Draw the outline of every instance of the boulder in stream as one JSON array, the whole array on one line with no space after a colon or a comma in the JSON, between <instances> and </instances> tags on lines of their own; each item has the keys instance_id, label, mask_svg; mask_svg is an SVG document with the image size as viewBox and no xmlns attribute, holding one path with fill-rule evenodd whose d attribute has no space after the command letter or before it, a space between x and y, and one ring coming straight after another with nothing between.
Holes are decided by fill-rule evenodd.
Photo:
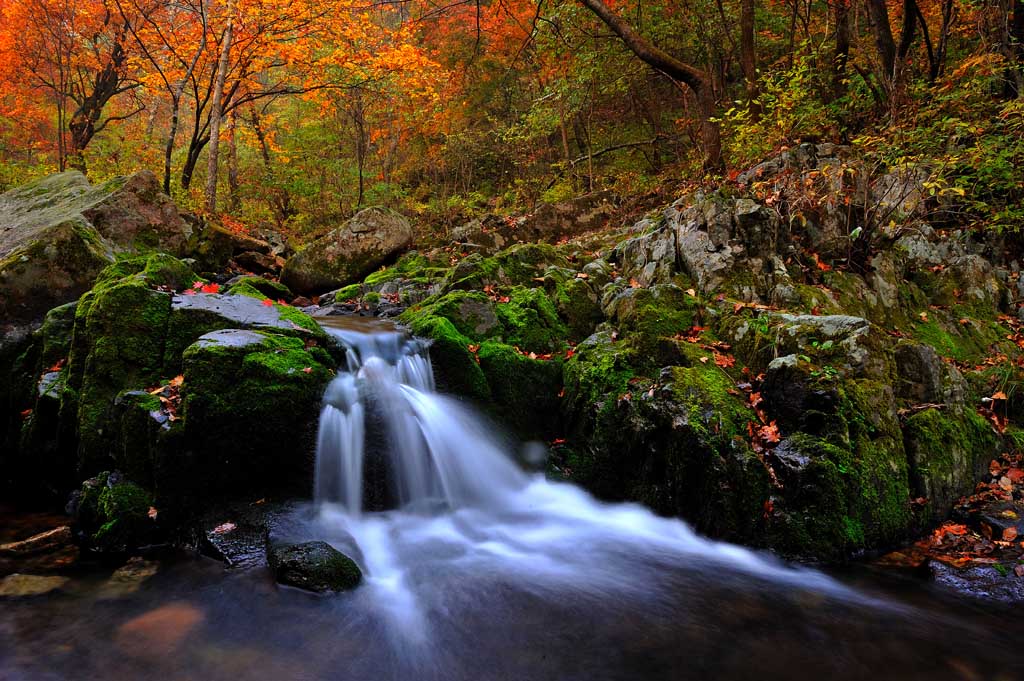
<instances>
[{"instance_id":1,"label":"boulder in stream","mask_svg":"<svg viewBox=\"0 0 1024 681\"><path fill-rule=\"evenodd\" d=\"M268 561L277 581L282 584L316 592L337 591L348 591L358 586L362 579L362 572L354 561L324 541L310 541L301 543L271 545L268 551Z\"/></svg>"}]
</instances>

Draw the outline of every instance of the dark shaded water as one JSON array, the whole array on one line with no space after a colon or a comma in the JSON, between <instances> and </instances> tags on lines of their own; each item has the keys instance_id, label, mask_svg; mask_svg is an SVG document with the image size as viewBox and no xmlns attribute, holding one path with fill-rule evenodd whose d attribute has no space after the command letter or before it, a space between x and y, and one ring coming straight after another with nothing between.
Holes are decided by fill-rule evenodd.
<instances>
[{"instance_id":1,"label":"dark shaded water","mask_svg":"<svg viewBox=\"0 0 1024 681\"><path fill-rule=\"evenodd\" d=\"M427 559L408 577L413 584L430 584L422 609L424 616L413 635L394 624L367 586L347 595L317 596L275 586L266 570L232 571L209 559L187 559L164 563L156 574L138 583L108 579L108 572L79 575L59 591L43 596L0 600L0 678L5 680L90 679L228 680L251 679L467 679L594 680L609 679L1024 679L1024 667L1014 648L1023 631L1010 610L934 600L918 588L907 591L918 603L912 604L892 591L870 595L788 585L697 559L681 565L665 556L619 556L611 559L634 562L636 584L598 590L514 577L487 576L445 561Z\"/></svg>"}]
</instances>

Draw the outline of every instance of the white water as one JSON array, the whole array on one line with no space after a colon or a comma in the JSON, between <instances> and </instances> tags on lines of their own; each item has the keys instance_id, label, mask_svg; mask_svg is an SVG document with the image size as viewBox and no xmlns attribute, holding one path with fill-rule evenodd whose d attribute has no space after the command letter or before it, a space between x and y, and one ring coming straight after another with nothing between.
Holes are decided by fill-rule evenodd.
<instances>
[{"instance_id":1,"label":"white water","mask_svg":"<svg viewBox=\"0 0 1024 681\"><path fill-rule=\"evenodd\" d=\"M568 591L592 597L658 598L659 580L678 566L715 583L736 577L848 599L856 595L819 572L793 567L736 546L699 537L682 521L658 517L637 504L603 504L573 485L552 482L519 469L489 424L464 404L436 392L426 346L393 330L368 332L326 328L349 348L347 368L327 387L320 424L314 522L303 529L349 553L362 566L369 588L361 595L391 623L388 630L406 645L428 641L427 613L449 612L458 598L490 597L495 585L514 583L517 588L547 596ZM384 424L384 453L398 505L385 512L365 512L362 505L366 423L372 416Z\"/></svg>"}]
</instances>

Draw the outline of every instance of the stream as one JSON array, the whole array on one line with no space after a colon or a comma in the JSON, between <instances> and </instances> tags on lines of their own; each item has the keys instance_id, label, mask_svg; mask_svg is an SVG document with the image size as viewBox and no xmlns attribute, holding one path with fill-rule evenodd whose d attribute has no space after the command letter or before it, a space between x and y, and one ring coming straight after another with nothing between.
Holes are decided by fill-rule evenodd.
<instances>
[{"instance_id":1,"label":"stream","mask_svg":"<svg viewBox=\"0 0 1024 681\"><path fill-rule=\"evenodd\" d=\"M946 595L922 583L861 570L831 575L697 535L682 521L657 517L638 505L601 503L574 486L522 470L497 428L460 402L436 392L426 346L391 327L344 322L326 327L348 347L347 364L327 389L321 415L313 500L293 507L274 529L279 539L327 541L353 558L364 571L364 583L352 592L321 596L275 585L265 567L230 570L210 558L166 558L136 578L104 570L78 571L59 589L40 596L0 599L0 679L161 679L516 680L821 679L1024 679L1024 665L1013 646L1024 631L1010 608Z\"/></svg>"}]
</instances>

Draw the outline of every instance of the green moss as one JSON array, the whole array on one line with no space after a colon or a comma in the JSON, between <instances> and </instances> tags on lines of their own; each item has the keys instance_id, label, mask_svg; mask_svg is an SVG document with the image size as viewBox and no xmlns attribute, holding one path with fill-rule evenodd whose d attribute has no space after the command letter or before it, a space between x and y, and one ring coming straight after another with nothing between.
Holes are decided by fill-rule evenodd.
<instances>
[{"instance_id":1,"label":"green moss","mask_svg":"<svg viewBox=\"0 0 1024 681\"><path fill-rule=\"evenodd\" d=\"M289 301L295 296L285 285L256 276L246 276L241 278L226 289L224 293L236 295L245 295L260 299L269 298L273 300L281 299Z\"/></svg>"},{"instance_id":2,"label":"green moss","mask_svg":"<svg viewBox=\"0 0 1024 681\"><path fill-rule=\"evenodd\" d=\"M383 268L371 274L364 279L363 285L369 287L379 286L400 277L401 273L396 266L391 268Z\"/></svg>"},{"instance_id":3,"label":"green moss","mask_svg":"<svg viewBox=\"0 0 1024 681\"><path fill-rule=\"evenodd\" d=\"M184 420L188 457L177 464L195 471L182 494L264 493L269 490L302 486L310 470L321 397L334 372L324 362L331 359L318 348L306 349L304 339L270 333L255 333L249 343L222 343L204 339L188 347L183 355L184 378L181 414Z\"/></svg>"},{"instance_id":4,"label":"green moss","mask_svg":"<svg viewBox=\"0 0 1024 681\"><path fill-rule=\"evenodd\" d=\"M448 318L426 315L417 315L408 321L412 333L419 337L431 339L430 356L438 379L439 387L444 391L468 397L482 404L489 404L491 397L489 385L475 358L469 351L470 339L461 334Z\"/></svg>"},{"instance_id":5,"label":"green moss","mask_svg":"<svg viewBox=\"0 0 1024 681\"><path fill-rule=\"evenodd\" d=\"M745 434L747 424L755 419L753 412L733 394L736 390L734 380L714 364L710 366L690 367L672 367L671 372L671 386L675 401L687 409L689 425L696 430L698 435L708 437L714 435L730 439Z\"/></svg>"},{"instance_id":6,"label":"green moss","mask_svg":"<svg viewBox=\"0 0 1024 681\"><path fill-rule=\"evenodd\" d=\"M689 331L694 325L694 300L675 285L659 285L649 289L641 288L629 289L621 295L616 307L615 314L621 333L635 349L642 361L653 360L658 357L658 350L663 340ZM658 368L647 363L646 369L653 370Z\"/></svg>"},{"instance_id":7,"label":"green moss","mask_svg":"<svg viewBox=\"0 0 1024 681\"><path fill-rule=\"evenodd\" d=\"M369 305L376 305L380 303L381 298L380 293L373 291L366 293L363 297L363 302Z\"/></svg>"},{"instance_id":8,"label":"green moss","mask_svg":"<svg viewBox=\"0 0 1024 681\"><path fill-rule=\"evenodd\" d=\"M999 442L985 418L970 410L959 413L928 408L909 417L904 426L904 437L910 468L909 473L913 496L927 499L924 511L931 522L938 522L945 518L954 503L960 496L973 491L975 483L987 469L988 463L999 451Z\"/></svg>"},{"instance_id":9,"label":"green moss","mask_svg":"<svg viewBox=\"0 0 1024 681\"><path fill-rule=\"evenodd\" d=\"M456 290L429 298L421 304L409 309L399 319L404 322L413 323L416 318L430 317L439 317L448 320L460 334L473 341L481 341L501 332L494 305L485 293Z\"/></svg>"},{"instance_id":10,"label":"green moss","mask_svg":"<svg viewBox=\"0 0 1024 681\"><path fill-rule=\"evenodd\" d=\"M510 291L509 302L499 304L496 309L498 318L503 326L503 337L506 343L530 352L545 353L556 351L567 344L568 330L559 317L552 303L543 290L534 288L516 287Z\"/></svg>"},{"instance_id":11,"label":"green moss","mask_svg":"<svg viewBox=\"0 0 1024 681\"><path fill-rule=\"evenodd\" d=\"M334 298L335 302L342 302L359 298L361 295L363 289L361 284L351 284L336 291Z\"/></svg>"},{"instance_id":12,"label":"green moss","mask_svg":"<svg viewBox=\"0 0 1024 681\"><path fill-rule=\"evenodd\" d=\"M104 483L98 497L98 519L101 524L90 537L90 544L93 549L106 553L119 553L128 552L145 544L152 533L153 525L148 513L153 504L152 496L142 488L130 482L119 482L112 485Z\"/></svg>"},{"instance_id":13,"label":"green moss","mask_svg":"<svg viewBox=\"0 0 1024 681\"><path fill-rule=\"evenodd\" d=\"M232 285L232 286L224 292L228 295L239 295L260 300L265 300L269 297L246 282Z\"/></svg>"},{"instance_id":14,"label":"green moss","mask_svg":"<svg viewBox=\"0 0 1024 681\"><path fill-rule=\"evenodd\" d=\"M589 336L604 318L596 295L588 281L580 278L559 276L549 270L544 279L545 289L554 302L559 316L565 320L570 339L578 341Z\"/></svg>"},{"instance_id":15,"label":"green moss","mask_svg":"<svg viewBox=\"0 0 1024 681\"><path fill-rule=\"evenodd\" d=\"M305 330L314 332L315 335L323 338L325 333L320 325L311 317L295 307L275 303L274 307L278 312L281 318Z\"/></svg>"},{"instance_id":16,"label":"green moss","mask_svg":"<svg viewBox=\"0 0 1024 681\"><path fill-rule=\"evenodd\" d=\"M487 380L497 416L526 439L551 439L558 428L559 395L562 387L562 366L559 360L542 361L534 360L517 352L511 346L487 340L481 345L478 352L479 364Z\"/></svg>"}]
</instances>

